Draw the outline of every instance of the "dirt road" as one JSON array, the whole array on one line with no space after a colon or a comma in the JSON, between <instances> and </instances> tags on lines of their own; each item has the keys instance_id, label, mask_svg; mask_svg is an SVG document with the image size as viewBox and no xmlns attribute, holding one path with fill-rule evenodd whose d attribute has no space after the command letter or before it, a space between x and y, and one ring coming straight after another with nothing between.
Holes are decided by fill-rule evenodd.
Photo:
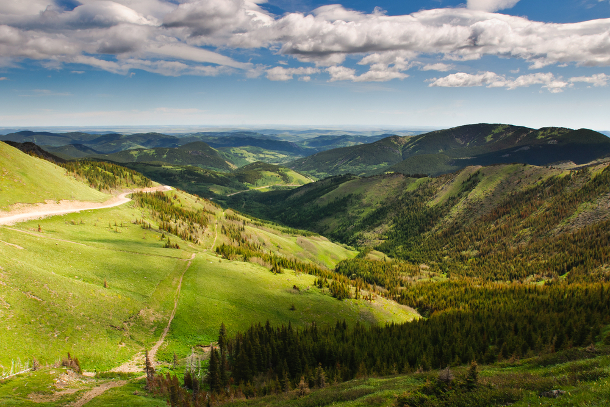
<instances>
[{"instance_id":1,"label":"dirt road","mask_svg":"<svg viewBox=\"0 0 610 407\"><path fill-rule=\"evenodd\" d=\"M228 196L226 197L254 190L258 190L268 188L270 188L274 186L291 187L295 187L304 186L300 184L289 184L285 185L279 184L277 184L272 185L264 186L252 188L245 190L240 191L225 195Z\"/></svg>"},{"instance_id":2,"label":"dirt road","mask_svg":"<svg viewBox=\"0 0 610 407\"><path fill-rule=\"evenodd\" d=\"M33 219L70 213L79 212L85 210L102 209L116 207L132 200L126 196L132 193L141 191L146 192L150 192L171 190L172 188L168 186L159 186L150 188L138 189L120 194L103 203L75 201L61 201L55 204L42 204L14 212L0 213L0 225L6 225Z\"/></svg>"}]
</instances>

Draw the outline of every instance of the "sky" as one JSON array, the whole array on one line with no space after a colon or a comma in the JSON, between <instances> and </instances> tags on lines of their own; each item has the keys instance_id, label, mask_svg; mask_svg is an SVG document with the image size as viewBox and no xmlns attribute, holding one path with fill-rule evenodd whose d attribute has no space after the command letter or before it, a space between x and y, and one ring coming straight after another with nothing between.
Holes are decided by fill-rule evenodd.
<instances>
[{"instance_id":1,"label":"sky","mask_svg":"<svg viewBox=\"0 0 610 407\"><path fill-rule=\"evenodd\" d=\"M369 126L441 128L473 123L506 123L537 128L549 126L610 130L610 0L346 0L340 3L303 0L22 0L0 2L0 127L190 125L213 126Z\"/></svg>"}]
</instances>

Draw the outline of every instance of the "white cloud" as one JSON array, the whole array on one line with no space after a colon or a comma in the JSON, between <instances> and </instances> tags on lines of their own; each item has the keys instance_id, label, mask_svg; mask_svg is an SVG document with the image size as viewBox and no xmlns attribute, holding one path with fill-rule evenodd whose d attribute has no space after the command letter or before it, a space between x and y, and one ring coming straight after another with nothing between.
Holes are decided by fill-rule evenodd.
<instances>
[{"instance_id":1,"label":"white cloud","mask_svg":"<svg viewBox=\"0 0 610 407\"><path fill-rule=\"evenodd\" d=\"M0 81L4 81L9 79L6 77L0 77Z\"/></svg>"},{"instance_id":2,"label":"white cloud","mask_svg":"<svg viewBox=\"0 0 610 407\"><path fill-rule=\"evenodd\" d=\"M331 66L325 70L330 74L330 82L336 81L351 80L351 81L355 80L356 76L356 71L353 69L341 66Z\"/></svg>"},{"instance_id":3,"label":"white cloud","mask_svg":"<svg viewBox=\"0 0 610 407\"><path fill-rule=\"evenodd\" d=\"M600 87L607 86L608 82L610 79L610 75L602 74L595 74L588 77L584 76L578 77L573 77L568 80L573 83L577 82L581 82L588 83L596 87Z\"/></svg>"},{"instance_id":4,"label":"white cloud","mask_svg":"<svg viewBox=\"0 0 610 407\"><path fill-rule=\"evenodd\" d=\"M442 63L437 63L433 64L428 64L420 68L424 71L434 70L435 71L445 72L454 69L453 65Z\"/></svg>"},{"instance_id":5,"label":"white cloud","mask_svg":"<svg viewBox=\"0 0 610 407\"><path fill-rule=\"evenodd\" d=\"M503 80L504 78L492 72L483 72L475 75L461 72L458 73L452 74L442 78L435 78L431 80L430 87L469 87L491 85Z\"/></svg>"},{"instance_id":6,"label":"white cloud","mask_svg":"<svg viewBox=\"0 0 610 407\"><path fill-rule=\"evenodd\" d=\"M259 6L260 0L113 0L81 0L80 5L70 10L56 6L53 0L21 0L17 1L0 1L0 64L7 66L26 58L41 60L47 66L60 67L64 63L77 62L124 74L130 65L124 60L139 60L134 66L144 66L154 72L174 75L240 71L249 76L259 75L265 70L228 56L227 50L233 48L268 48L274 53L293 56L301 61L338 69L328 71L332 80L377 81L407 78L405 71L414 66L420 55L439 58L420 69L444 71L454 68L445 61L470 61L489 55L526 61L531 68L538 69L553 64L574 64L588 66L610 66L610 18L567 24L543 23L520 17L489 12L514 6L518 0L469 0L467 7L424 10L409 15L389 16L379 9L371 13L355 12L337 4L322 6L309 13L289 13L276 17ZM350 54L360 58L359 65L369 65L368 71L359 76L340 66ZM550 89L563 89L559 83Z\"/></svg>"},{"instance_id":7,"label":"white cloud","mask_svg":"<svg viewBox=\"0 0 610 407\"><path fill-rule=\"evenodd\" d=\"M492 12L500 10L507 9L514 7L520 0L467 0L467 8L475 10L481 10L485 11Z\"/></svg>"},{"instance_id":8,"label":"white cloud","mask_svg":"<svg viewBox=\"0 0 610 407\"><path fill-rule=\"evenodd\" d=\"M367 82L383 82L395 79L403 79L409 76L396 68L388 67L382 64L373 64L368 71L360 75L356 75L356 71L354 69L341 66L332 66L327 68L326 70L330 75L329 82L340 81Z\"/></svg>"},{"instance_id":9,"label":"white cloud","mask_svg":"<svg viewBox=\"0 0 610 407\"><path fill-rule=\"evenodd\" d=\"M528 87L532 85L538 84L542 85L552 93L557 93L562 92L565 87L569 86L568 82L564 81L560 78L556 78L552 73L538 73L520 76L514 79L499 75L493 72L483 72L476 74L471 74L460 72L441 78L436 78L429 80L429 87L469 87L486 86L489 88L505 88L510 90L522 87Z\"/></svg>"},{"instance_id":10,"label":"white cloud","mask_svg":"<svg viewBox=\"0 0 610 407\"><path fill-rule=\"evenodd\" d=\"M267 70L266 75L269 80L276 81L285 81L293 79L293 75L311 75L319 72L318 68L309 67L287 68L282 67L278 66ZM308 81L311 79L310 76L306 76L299 79L302 80ZM307 79L303 79L306 77Z\"/></svg>"}]
</instances>

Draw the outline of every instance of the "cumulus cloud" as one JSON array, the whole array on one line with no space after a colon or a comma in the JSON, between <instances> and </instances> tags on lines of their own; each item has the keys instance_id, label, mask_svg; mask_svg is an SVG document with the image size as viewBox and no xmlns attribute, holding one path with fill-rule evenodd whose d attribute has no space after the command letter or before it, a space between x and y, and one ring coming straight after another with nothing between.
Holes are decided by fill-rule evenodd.
<instances>
[{"instance_id":1,"label":"cumulus cloud","mask_svg":"<svg viewBox=\"0 0 610 407\"><path fill-rule=\"evenodd\" d=\"M377 65L373 64L368 71L360 75L357 75L354 69L341 66L331 66L326 69L330 76L329 82L340 81L367 82L382 82L394 79L403 79L409 76L396 68L390 68L381 64Z\"/></svg>"},{"instance_id":2,"label":"cumulus cloud","mask_svg":"<svg viewBox=\"0 0 610 407\"><path fill-rule=\"evenodd\" d=\"M267 70L266 75L269 80L276 81L285 81L293 79L293 75L306 75L299 78L301 80L308 81L312 78L308 75L319 73L319 69L311 67L287 68L282 67L278 66Z\"/></svg>"},{"instance_id":3,"label":"cumulus cloud","mask_svg":"<svg viewBox=\"0 0 610 407\"><path fill-rule=\"evenodd\" d=\"M454 68L445 61L471 61L487 55L524 60L535 70L553 64L573 64L589 66L610 66L610 18L567 24L544 23L492 12L514 6L518 0L469 0L466 7L423 10L409 15L389 16L379 9L369 13L354 11L337 4L322 6L309 13L289 13L277 17L259 6L262 0L21 0L0 2L0 54L4 60L37 59L54 66L77 61L115 72L124 72L127 60L149 61L148 66L163 65L171 60L184 68L184 73L221 71L226 72L240 71L254 77L265 70L230 57L227 50L236 48L249 49L265 48L283 56L290 55L302 62L316 64L316 70L326 66L331 80L380 81L405 78L420 56L440 59L423 66L422 70L447 71ZM341 66L349 55L359 58L358 64L369 67L363 74ZM179 74L175 68L163 69L158 71ZM195 68L206 67L223 67L223 69Z\"/></svg>"},{"instance_id":4,"label":"cumulus cloud","mask_svg":"<svg viewBox=\"0 0 610 407\"><path fill-rule=\"evenodd\" d=\"M435 71L445 72L454 69L453 65L442 63L436 63L434 64L430 64L424 65L421 69L424 71L434 70Z\"/></svg>"},{"instance_id":5,"label":"cumulus cloud","mask_svg":"<svg viewBox=\"0 0 610 407\"><path fill-rule=\"evenodd\" d=\"M4 81L9 79L6 77L0 77L0 81Z\"/></svg>"},{"instance_id":6,"label":"cumulus cloud","mask_svg":"<svg viewBox=\"0 0 610 407\"><path fill-rule=\"evenodd\" d=\"M539 73L524 75L514 78L508 78L502 75L499 75L493 72L483 72L476 74L471 74L460 72L441 78L435 78L430 81L429 87L467 87L486 86L490 88L505 88L510 90L522 87L528 87L536 84L540 84L552 93L557 93L562 92L565 87L569 86L569 83L560 78L556 78L552 73Z\"/></svg>"},{"instance_id":7,"label":"cumulus cloud","mask_svg":"<svg viewBox=\"0 0 610 407\"><path fill-rule=\"evenodd\" d=\"M520 0L467 0L467 8L475 10L481 10L485 11L492 12L500 10L507 9L514 7Z\"/></svg>"},{"instance_id":8,"label":"cumulus cloud","mask_svg":"<svg viewBox=\"0 0 610 407\"><path fill-rule=\"evenodd\" d=\"M607 86L608 82L610 79L610 75L602 74L595 74L588 77L584 76L578 77L574 77L570 78L570 82L574 83L578 82L582 82L590 84L597 87Z\"/></svg>"}]
</instances>

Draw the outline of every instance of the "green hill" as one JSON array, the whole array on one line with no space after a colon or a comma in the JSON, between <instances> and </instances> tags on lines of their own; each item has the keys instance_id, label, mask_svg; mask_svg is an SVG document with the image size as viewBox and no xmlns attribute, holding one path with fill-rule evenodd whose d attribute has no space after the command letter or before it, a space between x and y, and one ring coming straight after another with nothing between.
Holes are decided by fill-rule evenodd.
<instances>
[{"instance_id":1,"label":"green hill","mask_svg":"<svg viewBox=\"0 0 610 407\"><path fill-rule=\"evenodd\" d=\"M124 164L138 162L161 163L172 165L194 166L212 170L225 171L229 171L235 168L235 166L223 158L219 153L204 142L193 142L177 148L158 148L144 149L140 148L125 150L111 154L90 156L89 158L102 159Z\"/></svg>"},{"instance_id":2,"label":"green hill","mask_svg":"<svg viewBox=\"0 0 610 407\"><path fill-rule=\"evenodd\" d=\"M330 175L349 174L349 173L359 175L378 170L380 171L403 160L403 147L407 142L408 138L404 138L397 136L392 136L372 143L328 150L300 159L286 165L297 171L311 175L317 178L323 178Z\"/></svg>"},{"instance_id":3,"label":"green hill","mask_svg":"<svg viewBox=\"0 0 610 407\"><path fill-rule=\"evenodd\" d=\"M108 195L91 188L66 174L66 170L45 160L28 155L0 141L0 169L1 173L0 180L0 209L7 210L11 206L18 203L30 204L37 203L43 203L47 200L77 200L101 202L109 198Z\"/></svg>"},{"instance_id":4,"label":"green hill","mask_svg":"<svg viewBox=\"0 0 610 407\"><path fill-rule=\"evenodd\" d=\"M362 321L369 324L408 320L417 315L381 298L378 306L362 300L337 301L324 290L313 287L316 276L280 268L280 274L271 273L265 255L300 269L328 273L339 261L354 257L357 253L318 236L247 218L184 192L171 191L153 195L141 194L133 203L113 208L55 217L19 224L12 228L0 227L0 281L4 288L0 295L2 318L0 324L0 368L10 366L12 360L28 360L34 357L43 363L52 363L68 351L78 356L85 370L105 370L119 365L158 340L169 319L180 279L182 283L177 310L169 334L157 356L161 360L171 362L174 352L181 358L188 356L192 347L205 346L214 340L219 324L224 321L230 332L246 329L253 321L305 325L314 316L319 323L334 323L337 314L351 322ZM213 249L236 247L266 247L263 251L244 262L244 256L218 256ZM165 248L170 241L180 249ZM185 261L195 255L191 264Z\"/></svg>"},{"instance_id":5,"label":"green hill","mask_svg":"<svg viewBox=\"0 0 610 407\"><path fill-rule=\"evenodd\" d=\"M606 195L610 187L610 165L606 163L580 169L567 169L516 164L466 168L458 172L433 178L411 178L398 173L362 178L351 176L335 177L316 182L294 190L234 196L229 205L246 208L257 216L271 218L294 227L304 227L353 245L374 247L393 256L416 262L434 262L445 267L456 267L455 272L480 276L491 273L498 278L523 279L544 272L563 275L571 269L570 278L588 278L577 273L593 273L604 268L603 255L594 268L576 262L564 267L564 257L576 256L576 252L554 253L551 246L568 244L571 234L584 233L597 243L587 240L588 245L604 244L607 235L604 226L610 219ZM516 268L511 263L521 256L528 258L528 269ZM465 259L472 259L469 267L456 266ZM505 264L491 266L505 257ZM518 252L506 251L506 247L518 248Z\"/></svg>"},{"instance_id":6,"label":"green hill","mask_svg":"<svg viewBox=\"0 0 610 407\"><path fill-rule=\"evenodd\" d=\"M245 166L231 172L220 172L198 167L143 163L133 163L125 164L161 184L173 185L179 188L206 198L223 201L226 196L247 191L251 189L265 189L264 187L300 186L309 183L310 179L290 169L275 165L257 162Z\"/></svg>"},{"instance_id":7,"label":"green hill","mask_svg":"<svg viewBox=\"0 0 610 407\"><path fill-rule=\"evenodd\" d=\"M487 165L518 162L536 165L546 165L563 161L570 161L581 164L610 155L610 139L600 133L585 129L573 130L562 128L544 128L537 130L509 125L487 124L475 124L406 137L393 136L374 143L330 150L297 160L287 165L291 168L321 178L328 176L351 173L358 175L376 174L386 171L408 174L421 174L438 175L473 165Z\"/></svg>"}]
</instances>

